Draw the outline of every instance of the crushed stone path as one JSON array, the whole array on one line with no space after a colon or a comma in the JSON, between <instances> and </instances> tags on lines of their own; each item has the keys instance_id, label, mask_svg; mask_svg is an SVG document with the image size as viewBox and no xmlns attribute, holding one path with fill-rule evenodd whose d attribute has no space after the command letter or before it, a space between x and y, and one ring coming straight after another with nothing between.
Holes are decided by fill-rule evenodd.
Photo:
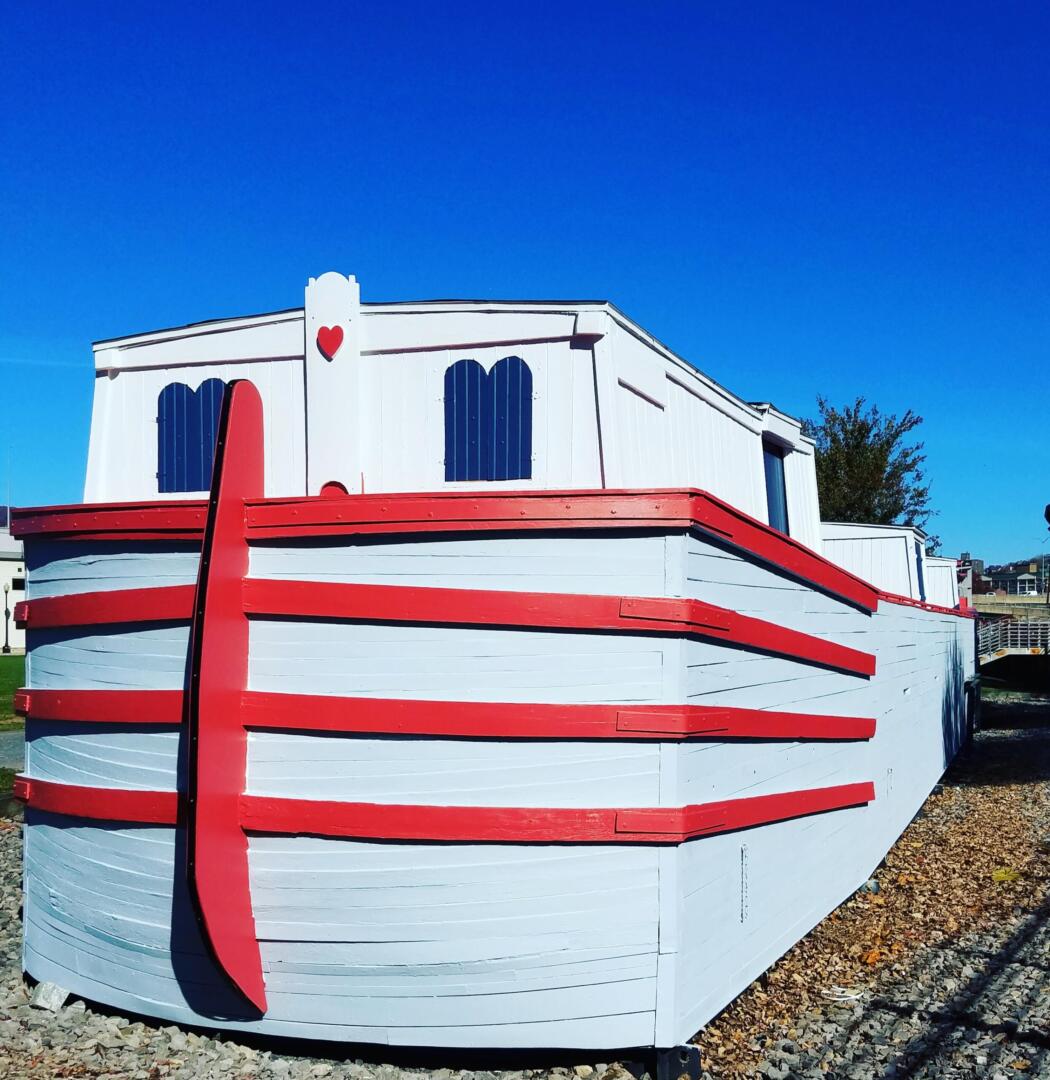
<instances>
[{"instance_id":1,"label":"crushed stone path","mask_svg":"<svg viewBox=\"0 0 1050 1080\"><path fill-rule=\"evenodd\" d=\"M1050 701L1045 710L1025 711L979 734L966 759L952 770L875 877L884 882L881 894L858 893L730 1006L700 1037L706 1080L746 1077L869 1080L877 1077L1002 1080L1030 1076L1050 1078ZM625 1063L586 1063L561 1052L538 1067L491 1070L492 1061L342 1059L339 1048L245 1041L122 1017L73 999L55 1013L31 1007L20 970L21 842L18 822L0 820L0 1078L130 1077L137 1080L226 1078L372 1080L631 1080ZM864 934L874 915L882 919L877 937L851 943L851 935ZM1007 879L1000 882L988 868L1008 857ZM895 927L894 920L915 920L915 933Z\"/></svg>"},{"instance_id":2,"label":"crushed stone path","mask_svg":"<svg viewBox=\"0 0 1050 1080\"><path fill-rule=\"evenodd\" d=\"M964 905L988 904L988 893L1006 888L1012 893L1013 910L990 909L984 929L925 943L905 961L865 987L826 989L841 1000L799 1016L794 1038L776 1038L764 1048L760 1063L740 1073L784 1080L788 1077L917 1080L1006 1080L1017 1077L1050 1077L1050 701L1042 705L991 710L990 727L979 734L966 758L945 778L945 788L955 784L962 800L970 796L970 815L962 814L956 828L970 833L989 828L982 818L988 812L972 795L982 790L1019 816L1031 815L1031 858L1016 881L996 881L997 872L974 874L968 892L946 894L943 902L965 917ZM985 843L994 848L994 834Z\"/></svg>"}]
</instances>

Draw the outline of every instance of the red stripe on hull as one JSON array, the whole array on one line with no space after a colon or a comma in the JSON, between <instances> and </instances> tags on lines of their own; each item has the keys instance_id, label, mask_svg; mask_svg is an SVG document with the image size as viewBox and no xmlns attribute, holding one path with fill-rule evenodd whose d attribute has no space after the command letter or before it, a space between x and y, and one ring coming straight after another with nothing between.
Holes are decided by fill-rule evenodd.
<instances>
[{"instance_id":1,"label":"red stripe on hull","mask_svg":"<svg viewBox=\"0 0 1050 1080\"><path fill-rule=\"evenodd\" d=\"M876 671L873 655L696 600L503 592L479 590L256 579L244 581L244 608L251 615L393 622L416 622L443 625L483 625L643 633L696 634L870 677Z\"/></svg>"},{"instance_id":2,"label":"red stripe on hull","mask_svg":"<svg viewBox=\"0 0 1050 1080\"><path fill-rule=\"evenodd\" d=\"M869 803L875 796L870 782L676 808L618 809L425 806L299 800L247 795L241 797L241 819L244 829L255 832L425 842L514 843L682 843L689 839Z\"/></svg>"},{"instance_id":3,"label":"red stripe on hull","mask_svg":"<svg viewBox=\"0 0 1050 1080\"><path fill-rule=\"evenodd\" d=\"M182 723L183 693L177 690L108 691L104 690L22 690L16 693L14 703L16 712L32 719L53 721L131 725L178 725Z\"/></svg>"},{"instance_id":4,"label":"red stripe on hull","mask_svg":"<svg viewBox=\"0 0 1050 1080\"><path fill-rule=\"evenodd\" d=\"M246 692L242 699L242 720L246 727L354 734L398 734L443 737L512 739L621 739L673 741L688 738L802 740L859 740L872 738L877 723L871 718L841 717L702 706L659 705L645 706L443 701Z\"/></svg>"},{"instance_id":5,"label":"red stripe on hull","mask_svg":"<svg viewBox=\"0 0 1050 1080\"><path fill-rule=\"evenodd\" d=\"M178 794L166 792L103 788L69 785L19 776L15 781L14 796L36 810L91 819L155 825L176 825L178 810Z\"/></svg>"},{"instance_id":6,"label":"red stripe on hull","mask_svg":"<svg viewBox=\"0 0 1050 1080\"><path fill-rule=\"evenodd\" d=\"M875 735L876 721L871 718L802 714L728 707L683 705L586 705L371 698L244 691L240 699L239 722L245 727L364 735L395 734L456 738L677 741L690 738L796 740L865 740ZM178 726L183 720L183 693L175 690L22 690L15 694L15 711L29 719L94 724Z\"/></svg>"},{"instance_id":7,"label":"red stripe on hull","mask_svg":"<svg viewBox=\"0 0 1050 1080\"><path fill-rule=\"evenodd\" d=\"M248 832L414 842L511 843L643 843L678 844L704 836L760 826L794 818L863 805L875 800L874 784L863 782L679 807L651 808L546 808L449 806L353 803L243 795L238 800L238 825ZM73 816L145 824L176 824L177 796L173 793L83 787L18 777L14 795L34 809Z\"/></svg>"},{"instance_id":8,"label":"red stripe on hull","mask_svg":"<svg viewBox=\"0 0 1050 1080\"><path fill-rule=\"evenodd\" d=\"M140 622L188 621L192 616L195 588L191 585L103 591L23 601L15 606L16 623L32 630L54 628Z\"/></svg>"}]
</instances>

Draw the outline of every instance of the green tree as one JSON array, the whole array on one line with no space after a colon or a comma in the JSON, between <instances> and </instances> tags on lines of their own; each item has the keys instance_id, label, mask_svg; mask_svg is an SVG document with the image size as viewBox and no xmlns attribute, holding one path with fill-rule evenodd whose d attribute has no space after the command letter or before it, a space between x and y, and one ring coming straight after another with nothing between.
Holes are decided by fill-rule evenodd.
<instances>
[{"instance_id":1,"label":"green tree","mask_svg":"<svg viewBox=\"0 0 1050 1080\"><path fill-rule=\"evenodd\" d=\"M877 524L906 524L924 529L935 512L929 506L930 492L922 466L925 461L922 442L911 443L907 438L924 420L909 409L903 415L885 414L861 397L839 409L831 405L825 397L817 397L819 418L804 421L803 430L816 442L816 469L822 520ZM932 552L940 544L937 537L928 537L927 549Z\"/></svg>"}]
</instances>

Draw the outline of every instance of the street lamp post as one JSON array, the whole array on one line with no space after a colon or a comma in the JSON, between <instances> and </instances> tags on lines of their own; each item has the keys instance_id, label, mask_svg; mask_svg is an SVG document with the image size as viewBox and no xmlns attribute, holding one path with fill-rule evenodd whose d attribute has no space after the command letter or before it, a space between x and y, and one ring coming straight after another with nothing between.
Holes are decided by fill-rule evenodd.
<instances>
[{"instance_id":1,"label":"street lamp post","mask_svg":"<svg viewBox=\"0 0 1050 1080\"><path fill-rule=\"evenodd\" d=\"M6 655L11 653L11 648L9 642L9 627L10 613L9 602L10 582L5 582L3 587L4 595L5 636L2 653Z\"/></svg>"}]
</instances>

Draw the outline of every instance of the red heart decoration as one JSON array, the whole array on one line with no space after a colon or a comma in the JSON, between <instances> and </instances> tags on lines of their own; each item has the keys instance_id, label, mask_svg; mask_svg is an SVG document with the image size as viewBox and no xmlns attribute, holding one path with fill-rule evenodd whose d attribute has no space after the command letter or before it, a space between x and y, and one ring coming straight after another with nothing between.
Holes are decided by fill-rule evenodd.
<instances>
[{"instance_id":1,"label":"red heart decoration","mask_svg":"<svg viewBox=\"0 0 1050 1080\"><path fill-rule=\"evenodd\" d=\"M331 362L343 343L344 335L343 327L337 325L332 327L320 327L317 336L317 344L319 351Z\"/></svg>"}]
</instances>

